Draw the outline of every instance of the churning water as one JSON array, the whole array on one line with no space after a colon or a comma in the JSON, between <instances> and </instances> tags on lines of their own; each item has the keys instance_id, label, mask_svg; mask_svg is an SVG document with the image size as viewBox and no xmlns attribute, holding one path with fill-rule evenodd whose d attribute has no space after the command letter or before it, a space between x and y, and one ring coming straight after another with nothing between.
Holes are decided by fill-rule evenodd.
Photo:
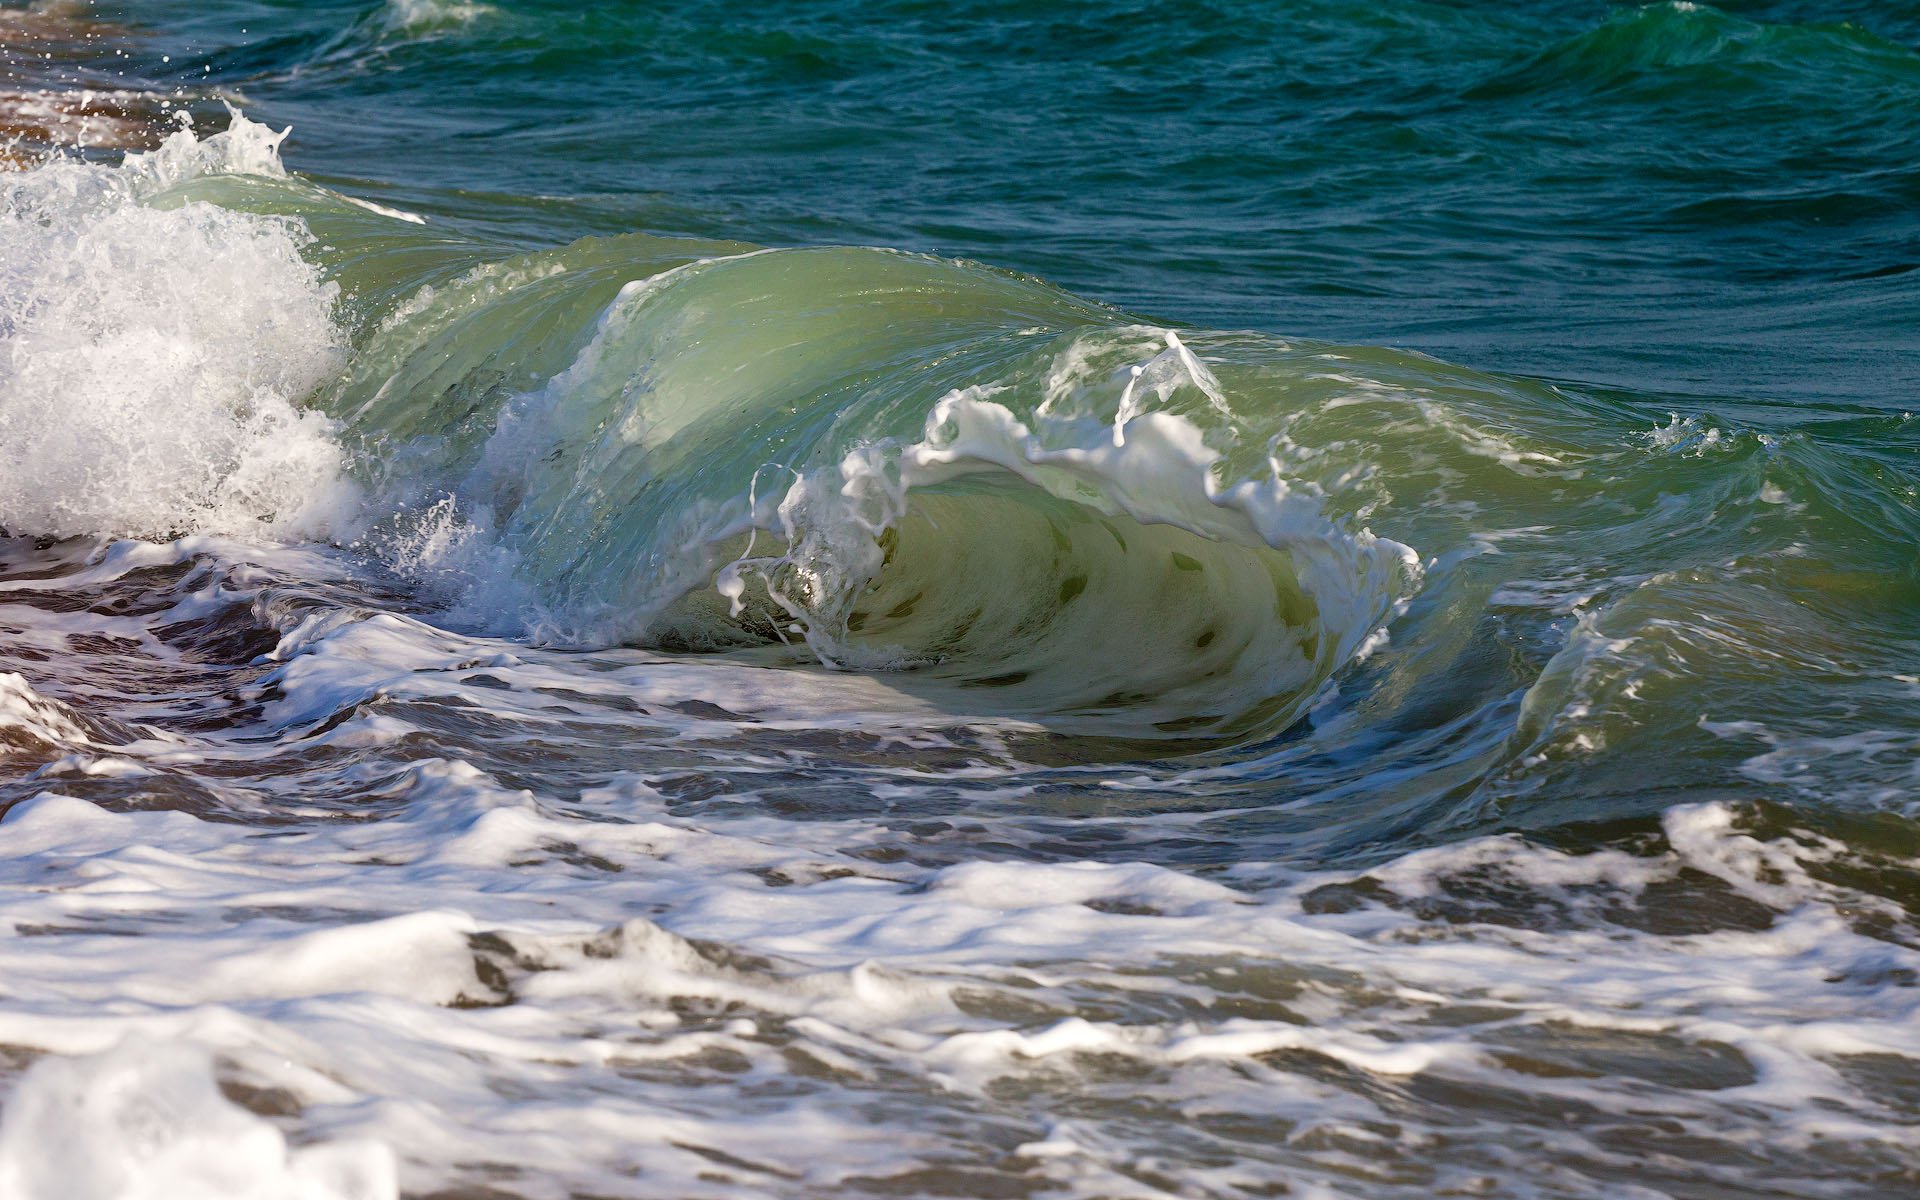
<instances>
[{"instance_id":1,"label":"churning water","mask_svg":"<svg viewBox=\"0 0 1920 1200\"><path fill-rule=\"evenodd\" d=\"M0 392L0 1197L243 1200L622 1197L1893 1197L1920 1190L1920 197L1920 12L1906 5L1289 3L694 3L163 1L0 10Z\"/></svg>"}]
</instances>

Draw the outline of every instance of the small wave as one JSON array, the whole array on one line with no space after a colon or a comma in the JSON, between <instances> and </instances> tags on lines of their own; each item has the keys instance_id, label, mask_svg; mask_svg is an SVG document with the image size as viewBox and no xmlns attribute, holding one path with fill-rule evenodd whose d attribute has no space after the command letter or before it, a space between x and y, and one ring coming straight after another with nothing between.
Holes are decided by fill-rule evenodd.
<instances>
[{"instance_id":1,"label":"small wave","mask_svg":"<svg viewBox=\"0 0 1920 1200\"><path fill-rule=\"evenodd\" d=\"M385 28L390 33L416 35L464 26L479 17L494 11L492 6L467 0L387 0L382 17Z\"/></svg>"},{"instance_id":2,"label":"small wave","mask_svg":"<svg viewBox=\"0 0 1920 1200\"><path fill-rule=\"evenodd\" d=\"M1629 87L1676 88L1697 103L1699 84L1745 89L1747 72L1777 73L1817 87L1826 71L1843 72L1849 79L1867 73L1912 83L1920 73L1920 59L1909 49L1847 24L1766 24L1685 0L1671 0L1616 12L1594 28L1554 44L1519 67L1485 83L1468 94L1475 100L1562 90L1590 91Z\"/></svg>"}]
</instances>

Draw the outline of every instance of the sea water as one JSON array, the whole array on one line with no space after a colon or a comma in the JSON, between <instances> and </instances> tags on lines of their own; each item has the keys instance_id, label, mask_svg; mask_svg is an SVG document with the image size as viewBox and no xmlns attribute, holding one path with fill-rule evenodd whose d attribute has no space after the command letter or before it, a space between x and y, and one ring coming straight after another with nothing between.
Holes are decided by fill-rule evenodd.
<instances>
[{"instance_id":1,"label":"sea water","mask_svg":"<svg viewBox=\"0 0 1920 1200\"><path fill-rule=\"evenodd\" d=\"M1523 3L811 4L155 1L0 9L0 471L0 1197L329 1199L745 1196L1896 1197L1920 1189L1920 355L1919 15L1900 5Z\"/></svg>"}]
</instances>

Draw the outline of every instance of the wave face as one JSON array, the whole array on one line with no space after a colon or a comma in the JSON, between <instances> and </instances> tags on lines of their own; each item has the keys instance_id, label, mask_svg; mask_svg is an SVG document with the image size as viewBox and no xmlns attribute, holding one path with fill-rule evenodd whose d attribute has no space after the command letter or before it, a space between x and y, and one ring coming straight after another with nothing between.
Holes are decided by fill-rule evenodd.
<instances>
[{"instance_id":1,"label":"wave face","mask_svg":"<svg viewBox=\"0 0 1920 1200\"><path fill-rule=\"evenodd\" d=\"M1119 720L1133 728L1240 734L1281 729L1378 628L1419 577L1412 551L1335 521L1319 483L1290 475L1271 450L1278 427L1232 409L1240 377L1277 365L1285 347L1253 344L1224 380L1174 331L1135 325L1034 282L966 264L868 249L748 251L662 265L673 248L645 238L559 252L575 264L564 277L548 255L478 272L382 324L365 356L394 374L360 373L325 404L402 472L380 475L374 488L467 527L513 555L516 575L536 593L549 638L686 647L795 642L832 667L898 670L972 689L1000 689L983 710ZM539 388L515 391L500 381L498 333L565 311L578 323L582 297L623 276L652 271L624 284L591 321L550 340L579 347ZM1241 397L1272 409L1285 375ZM1108 652L1118 630L1137 640L1123 661Z\"/></svg>"},{"instance_id":2,"label":"wave face","mask_svg":"<svg viewBox=\"0 0 1920 1200\"><path fill-rule=\"evenodd\" d=\"M0 424L0 1197L387 1200L405 1196L1368 1196L1889 1197L1920 1180L1920 807L1920 425L1912 409L1914 22L1861 4L1807 22L1790 6L1173 5L860 4L218 3L125 13L51 5L0 16L12 77L1 97Z\"/></svg>"}]
</instances>

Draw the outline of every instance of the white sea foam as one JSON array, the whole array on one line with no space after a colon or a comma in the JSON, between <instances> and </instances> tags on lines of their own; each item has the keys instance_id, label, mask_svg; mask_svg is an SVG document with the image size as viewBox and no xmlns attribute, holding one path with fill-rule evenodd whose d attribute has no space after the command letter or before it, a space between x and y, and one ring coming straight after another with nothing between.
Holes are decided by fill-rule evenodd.
<instances>
[{"instance_id":1,"label":"white sea foam","mask_svg":"<svg viewBox=\"0 0 1920 1200\"><path fill-rule=\"evenodd\" d=\"M1718 427L1704 423L1698 416L1673 413L1667 425L1648 431L1642 435L1651 447L1676 455L1698 457L1727 448L1730 442Z\"/></svg>"},{"instance_id":2,"label":"white sea foam","mask_svg":"<svg viewBox=\"0 0 1920 1200\"><path fill-rule=\"evenodd\" d=\"M1919 960L1896 902L1829 879L1849 849L1803 830L1766 832L1744 805L1699 802L1670 809L1648 845L1575 855L1509 836L1469 838L1363 868L1300 870L1215 826L1246 783L1160 763L1035 769L986 734L869 678L628 651L569 653L458 634L323 596L352 582L338 554L201 543L125 545L73 567L67 587L108 592L189 567L163 611L38 610L31 637L94 634L96 670L148 632L242 611L274 615L280 642L244 669L204 668L231 721L167 735L52 700L91 677L64 660L7 689L0 710L59 744L0 827L0 1062L41 1061L6 1103L8 1170L44 1170L39 1112L62 1097L150 1097L241 1149L217 1159L184 1133L135 1143L108 1114L84 1127L99 1160L170 1180L233 1167L221 1196L381 1196L385 1143L410 1194L482 1186L537 1200L577 1193L691 1196L1040 1188L1070 1197L1294 1193L1421 1198L1444 1192L1607 1195L1631 1165L1620 1145L1684 1138L1672 1178L1706 1191L1737 1186L1758 1153L1795 1194L1847 1196L1844 1170L1897 1170L1912 1123L1893 1078L1920 1062ZM1222 865L1194 870L1135 860L1143 837L1221 847ZM148 641L162 700L130 700L130 714L193 692L189 666ZM0 630L12 630L45 579L26 572L0 590ZM123 1044L189 1046L153 1067ZM333 1191L279 1192L325 1168Z\"/></svg>"},{"instance_id":3,"label":"white sea foam","mask_svg":"<svg viewBox=\"0 0 1920 1200\"><path fill-rule=\"evenodd\" d=\"M0 1119L0 1195L13 1200L341 1200L393 1200L398 1195L393 1156L383 1145L372 1141L318 1145L290 1151L280 1130L223 1097L215 1084L211 1055L191 1042L133 1039L96 1055L42 1058L15 1086Z\"/></svg>"},{"instance_id":4,"label":"white sea foam","mask_svg":"<svg viewBox=\"0 0 1920 1200\"><path fill-rule=\"evenodd\" d=\"M295 220L231 212L202 202L164 202L166 190L194 177L224 173L279 174L276 134L236 116L232 130L203 140L179 130L159 149L112 168L62 161L0 179L0 452L10 465L0 477L0 526L12 532L60 536L99 533L149 536L191 531L300 536L318 533L345 515L349 494L329 422L298 403L339 365L343 342L332 320L335 292L301 256L306 233Z\"/></svg>"},{"instance_id":5,"label":"white sea foam","mask_svg":"<svg viewBox=\"0 0 1920 1200\"><path fill-rule=\"evenodd\" d=\"M69 708L36 693L24 677L16 673L0 673L0 745L17 754L26 748L51 749L82 746L92 740Z\"/></svg>"},{"instance_id":6,"label":"white sea foam","mask_svg":"<svg viewBox=\"0 0 1920 1200\"><path fill-rule=\"evenodd\" d=\"M1112 1196L1110 1175L1160 1137L1115 1134L1142 1103L1292 1130L1275 1163L1239 1160L1237 1178L1343 1187L1343 1144L1442 1137L1438 1114L1382 1106L1342 1079L1405 1081L1456 1096L1515 1094L1617 1114L1598 1123L1657 1117L1707 1145L1754 1129L1809 1154L1901 1136L1843 1068L1863 1056L1920 1059L1912 990L1869 981L1920 965L1913 952L1854 932L1792 843L1757 840L1724 805L1688 806L1669 815L1670 855L1570 857L1501 838L1419 853L1378 873L1383 902L1326 911L1312 896L1354 877L1329 873L1250 893L1147 864L985 862L883 868L854 852L880 832L865 823L678 818L641 776L583 796L585 821L458 760L418 762L381 790L396 806L384 819L242 833L176 813L115 814L50 794L8 815L0 891L16 930L51 920L140 930L106 957L73 954L74 940L14 936L0 950L9 996L0 1039L58 1055L96 1053L122 1037L179 1039L220 1053L224 1077L279 1094L306 1128L330 1138L393 1140L410 1190L445 1186L479 1163L512 1172L520 1195L618 1189L626 1171L644 1167L647 1194L807 1193L857 1177L909 1173L930 1149L925 1129L964 1127L1006 1087L1082 1114L1062 1125L1016 1120L1037 1169L1074 1195ZM1537 930L1458 919L1440 928L1398 907L1480 878L1528 888L1545 905L1619 902L1698 871L1767 903L1772 924L1657 938L1604 923ZM1573 1078L1523 1066L1561 1041L1668 1055L1674 1072L1721 1071L1718 1082L1654 1089L1630 1076ZM157 1140L168 1169L268 1171L285 1153L253 1119L222 1109L199 1144ZM9 1126L33 1130L50 1093L94 1093L101 1066L47 1067L18 1091ZM798 1090L771 1109L742 1096L709 1111L689 1086L714 1067ZM130 1094L141 1097L208 1091L203 1066ZM1553 1136L1553 1155L1606 1157L1571 1126ZM1527 1134L1500 1152L1516 1170L1549 1151ZM1205 1176L1167 1148L1164 1170L1192 1190ZM379 1179L377 1152L353 1153L359 1179ZM107 1122L108 1164L134 1156ZM205 1144L252 1147L217 1161ZM279 1196L262 1186L211 1195ZM112 1008L73 1000L112 993Z\"/></svg>"}]
</instances>

